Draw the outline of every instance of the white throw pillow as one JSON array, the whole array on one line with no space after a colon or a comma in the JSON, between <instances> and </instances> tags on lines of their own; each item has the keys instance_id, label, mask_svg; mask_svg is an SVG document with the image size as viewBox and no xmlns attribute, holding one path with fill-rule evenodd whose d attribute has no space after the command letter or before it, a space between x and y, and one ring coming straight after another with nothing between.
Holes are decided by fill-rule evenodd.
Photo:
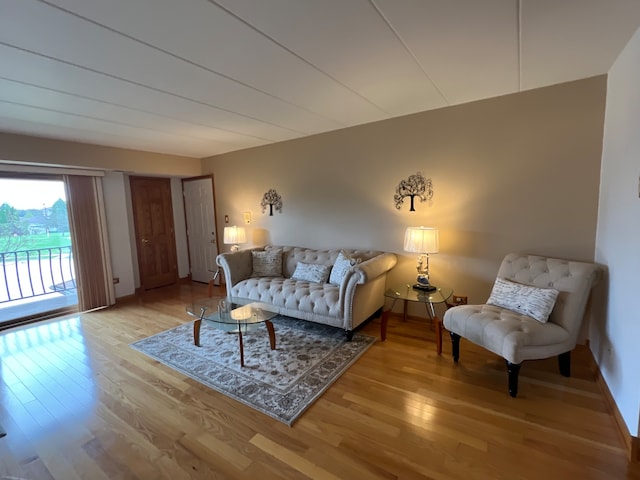
<instances>
[{"instance_id":1,"label":"white throw pillow","mask_svg":"<svg viewBox=\"0 0 640 480\"><path fill-rule=\"evenodd\" d=\"M330 266L319 264L311 264L302 262L298 262L295 270L291 278L296 280L300 280L318 283L326 283L329 276Z\"/></svg>"},{"instance_id":2,"label":"white throw pillow","mask_svg":"<svg viewBox=\"0 0 640 480\"><path fill-rule=\"evenodd\" d=\"M353 257L347 255L342 251L341 251L335 261L330 273L329 283L336 285L340 285L343 279L350 268L360 263L362 259Z\"/></svg>"},{"instance_id":3,"label":"white throw pillow","mask_svg":"<svg viewBox=\"0 0 640 480\"><path fill-rule=\"evenodd\" d=\"M282 250L278 249L277 250L259 251L252 251L252 270L253 268L252 276L257 277L277 277L282 276Z\"/></svg>"},{"instance_id":4,"label":"white throw pillow","mask_svg":"<svg viewBox=\"0 0 640 480\"><path fill-rule=\"evenodd\" d=\"M554 306L559 293L558 290L550 288L541 288L524 284L517 283L501 278L497 278L489 298L486 303L508 309L521 314L529 316L542 323L546 323L551 312Z\"/></svg>"}]
</instances>

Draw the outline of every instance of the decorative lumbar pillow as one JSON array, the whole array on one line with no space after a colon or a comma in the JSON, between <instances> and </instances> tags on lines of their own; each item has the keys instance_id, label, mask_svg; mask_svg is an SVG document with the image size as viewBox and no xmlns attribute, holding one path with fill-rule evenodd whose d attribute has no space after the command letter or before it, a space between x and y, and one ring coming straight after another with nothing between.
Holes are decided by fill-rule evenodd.
<instances>
[{"instance_id":1,"label":"decorative lumbar pillow","mask_svg":"<svg viewBox=\"0 0 640 480\"><path fill-rule=\"evenodd\" d=\"M295 270L291 278L296 280L300 280L318 283L326 283L329 276L329 273L331 266L319 264L311 264L302 262L298 262Z\"/></svg>"},{"instance_id":2,"label":"decorative lumbar pillow","mask_svg":"<svg viewBox=\"0 0 640 480\"><path fill-rule=\"evenodd\" d=\"M276 250L260 251L252 251L252 270L253 268L252 276L257 277L277 277L282 276L282 252L281 248Z\"/></svg>"},{"instance_id":3,"label":"decorative lumbar pillow","mask_svg":"<svg viewBox=\"0 0 640 480\"><path fill-rule=\"evenodd\" d=\"M346 255L343 250L341 251L335 261L330 273L329 283L336 285L340 285L348 270L352 267L360 263L362 259Z\"/></svg>"},{"instance_id":4,"label":"decorative lumbar pillow","mask_svg":"<svg viewBox=\"0 0 640 480\"><path fill-rule=\"evenodd\" d=\"M559 291L551 288L542 288L514 282L501 278L497 278L489 298L486 303L508 309L521 314L529 316L542 323L546 323L555 304Z\"/></svg>"}]
</instances>

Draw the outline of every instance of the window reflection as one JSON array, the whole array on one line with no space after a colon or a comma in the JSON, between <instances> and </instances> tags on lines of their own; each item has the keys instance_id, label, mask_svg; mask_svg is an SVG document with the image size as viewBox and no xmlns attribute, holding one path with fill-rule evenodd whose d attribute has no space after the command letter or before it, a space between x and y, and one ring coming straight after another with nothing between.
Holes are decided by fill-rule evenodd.
<instances>
[{"instance_id":1,"label":"window reflection","mask_svg":"<svg viewBox=\"0 0 640 480\"><path fill-rule=\"evenodd\" d=\"M81 323L79 317L70 317L0 334L0 398L5 411L10 417L11 425L7 424L7 419L3 420L4 428L11 433L11 426L21 429L24 434L33 435L61 425L70 420L92 410L96 394L91 361L86 348Z\"/></svg>"}]
</instances>

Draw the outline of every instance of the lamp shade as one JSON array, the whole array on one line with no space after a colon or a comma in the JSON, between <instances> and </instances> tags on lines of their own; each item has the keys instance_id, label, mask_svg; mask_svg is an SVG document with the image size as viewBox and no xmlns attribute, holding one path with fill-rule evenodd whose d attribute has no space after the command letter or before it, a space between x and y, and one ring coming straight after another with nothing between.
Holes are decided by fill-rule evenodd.
<instances>
[{"instance_id":1,"label":"lamp shade","mask_svg":"<svg viewBox=\"0 0 640 480\"><path fill-rule=\"evenodd\" d=\"M226 244L241 244L247 242L246 233L246 229L243 227L232 226L230 227L224 227L224 233L223 242Z\"/></svg>"},{"instance_id":2,"label":"lamp shade","mask_svg":"<svg viewBox=\"0 0 640 480\"><path fill-rule=\"evenodd\" d=\"M423 254L438 253L439 249L439 242L438 229L431 227L408 227L406 230L404 240L404 250L408 252L420 253Z\"/></svg>"}]
</instances>

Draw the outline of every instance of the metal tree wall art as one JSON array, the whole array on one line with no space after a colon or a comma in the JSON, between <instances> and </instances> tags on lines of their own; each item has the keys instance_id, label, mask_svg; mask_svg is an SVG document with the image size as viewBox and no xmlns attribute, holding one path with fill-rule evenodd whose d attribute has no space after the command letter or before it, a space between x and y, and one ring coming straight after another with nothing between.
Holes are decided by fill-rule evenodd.
<instances>
[{"instance_id":1,"label":"metal tree wall art","mask_svg":"<svg viewBox=\"0 0 640 480\"><path fill-rule=\"evenodd\" d=\"M278 195L275 189L270 189L265 193L261 202L262 212L264 213L268 205L269 207L269 215L273 217L273 210L274 208L282 214L282 199L280 195Z\"/></svg>"},{"instance_id":2,"label":"metal tree wall art","mask_svg":"<svg viewBox=\"0 0 640 480\"><path fill-rule=\"evenodd\" d=\"M433 187L431 179L425 179L421 172L418 172L414 175L410 175L407 180L402 180L396 189L396 192L394 196L395 205L396 209L400 210L405 198L410 197L410 211L415 211L414 202L414 198L417 197L423 202L426 200L431 200L433 196Z\"/></svg>"}]
</instances>

